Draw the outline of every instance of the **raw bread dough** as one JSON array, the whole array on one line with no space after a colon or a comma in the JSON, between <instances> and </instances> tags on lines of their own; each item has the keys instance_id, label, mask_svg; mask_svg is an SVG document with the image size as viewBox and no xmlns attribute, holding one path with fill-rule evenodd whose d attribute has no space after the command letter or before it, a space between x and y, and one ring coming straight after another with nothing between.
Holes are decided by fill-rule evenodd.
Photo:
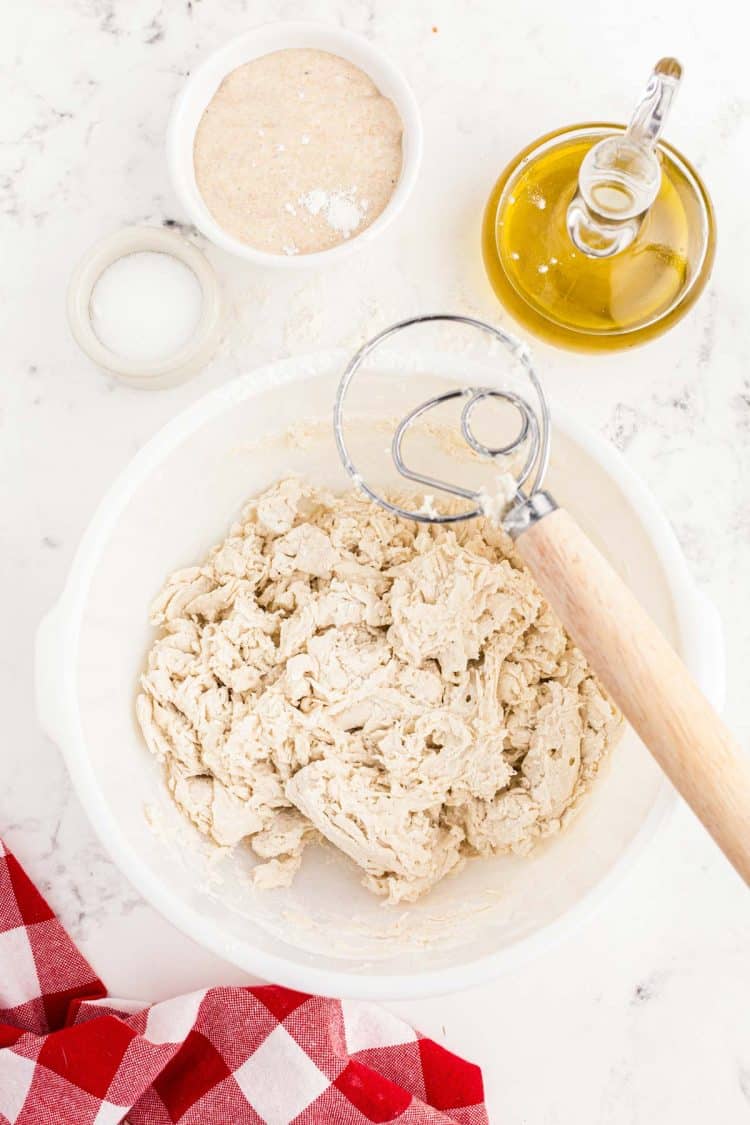
<instances>
[{"instance_id":1,"label":"raw bread dough","mask_svg":"<svg viewBox=\"0 0 750 1125\"><path fill-rule=\"evenodd\" d=\"M333 494L288 477L251 501L225 541L212 550L205 564L173 573L152 608L151 620L161 631L150 652L136 709L148 746L164 763L169 789L179 807L201 831L228 848L247 840L260 860L253 873L260 887L287 885L298 871L304 846L319 832L364 870L366 886L395 902L415 899L469 856L509 851L526 854L539 839L559 830L584 794L620 727L619 716L537 589L505 533L486 518L452 526L416 524L398 519L355 493Z\"/></svg>"}]
</instances>

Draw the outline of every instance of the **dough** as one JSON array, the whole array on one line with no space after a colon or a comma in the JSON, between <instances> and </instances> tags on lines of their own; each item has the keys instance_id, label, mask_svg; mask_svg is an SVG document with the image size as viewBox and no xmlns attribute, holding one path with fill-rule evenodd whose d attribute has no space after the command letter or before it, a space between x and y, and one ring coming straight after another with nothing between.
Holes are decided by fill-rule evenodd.
<instances>
[{"instance_id":1,"label":"dough","mask_svg":"<svg viewBox=\"0 0 750 1125\"><path fill-rule=\"evenodd\" d=\"M253 500L203 565L173 573L152 607L151 620L160 630L148 657L136 710L148 747L162 760L172 798L201 831L226 848L247 840L260 861L253 873L259 887L286 885L294 878L306 843L320 834L362 867L367 887L395 902L415 899L470 856L529 851L537 841L559 830L584 794L619 730L621 719L540 594L505 533L486 518L455 525L422 525L398 519L354 492L334 494L287 477Z\"/></svg>"}]
</instances>

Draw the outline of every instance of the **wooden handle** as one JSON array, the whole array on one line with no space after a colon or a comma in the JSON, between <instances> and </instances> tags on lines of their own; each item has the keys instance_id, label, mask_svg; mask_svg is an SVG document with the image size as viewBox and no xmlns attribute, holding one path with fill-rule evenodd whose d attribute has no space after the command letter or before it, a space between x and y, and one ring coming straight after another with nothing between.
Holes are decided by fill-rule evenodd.
<instances>
[{"instance_id":1,"label":"wooden handle","mask_svg":"<svg viewBox=\"0 0 750 1125\"><path fill-rule=\"evenodd\" d=\"M745 881L750 885L750 755L745 754L699 689L678 657L629 589L566 511L556 510L520 534L516 545L546 598L623 714Z\"/></svg>"}]
</instances>

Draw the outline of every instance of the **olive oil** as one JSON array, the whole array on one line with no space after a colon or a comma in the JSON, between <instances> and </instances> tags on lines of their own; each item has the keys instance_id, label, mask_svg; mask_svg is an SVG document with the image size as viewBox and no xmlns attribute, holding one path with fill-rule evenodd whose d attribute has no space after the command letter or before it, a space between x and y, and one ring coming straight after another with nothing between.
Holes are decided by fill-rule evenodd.
<instances>
[{"instance_id":1,"label":"olive oil","mask_svg":"<svg viewBox=\"0 0 750 1125\"><path fill-rule=\"evenodd\" d=\"M666 330L696 300L710 272L714 251L713 212L704 186L676 151L660 142L661 183L655 199L644 216L634 242L611 257L595 258L576 247L569 233L565 216L578 187L579 168L588 151L604 137L622 130L618 126L590 124L551 134L522 152L498 179L487 205L483 228L483 255L489 279L500 300L523 326L549 342L584 350L612 350L635 345Z\"/></svg>"}]
</instances>

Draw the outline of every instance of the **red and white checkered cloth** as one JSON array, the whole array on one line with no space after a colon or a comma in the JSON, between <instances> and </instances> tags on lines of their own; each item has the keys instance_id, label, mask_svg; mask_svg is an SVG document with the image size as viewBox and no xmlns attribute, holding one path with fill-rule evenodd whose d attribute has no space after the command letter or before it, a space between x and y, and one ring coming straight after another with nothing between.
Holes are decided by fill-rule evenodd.
<instances>
[{"instance_id":1,"label":"red and white checkered cloth","mask_svg":"<svg viewBox=\"0 0 750 1125\"><path fill-rule=\"evenodd\" d=\"M126 1119L133 1125L338 1125L392 1122L402 1125L487 1125L481 1072L376 1005L319 998L276 986L211 988L143 1008L107 997L104 987L12 854L0 844L0 1125L113 1125Z\"/></svg>"}]
</instances>

